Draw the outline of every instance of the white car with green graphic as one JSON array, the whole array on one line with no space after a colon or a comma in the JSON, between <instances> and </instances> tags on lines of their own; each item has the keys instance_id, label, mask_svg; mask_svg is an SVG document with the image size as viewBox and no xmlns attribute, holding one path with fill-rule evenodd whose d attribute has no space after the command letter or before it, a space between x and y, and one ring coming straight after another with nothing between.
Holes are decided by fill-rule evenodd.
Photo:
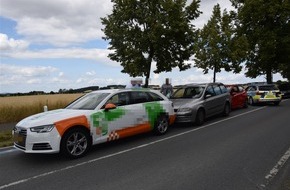
<instances>
[{"instance_id":1,"label":"white car with green graphic","mask_svg":"<svg viewBox=\"0 0 290 190\"><path fill-rule=\"evenodd\" d=\"M55 153L60 152L72 158L77 158L83 156L91 146L97 144L151 131L155 132L158 136L166 133L170 124L174 123L175 117L172 102L166 97L157 91L146 89L113 89L111 90L105 90L95 91L85 95L73 102L64 109L53 110L30 116L24 119L17 124L13 130L14 142L14 147L27 153Z\"/></svg>"}]
</instances>

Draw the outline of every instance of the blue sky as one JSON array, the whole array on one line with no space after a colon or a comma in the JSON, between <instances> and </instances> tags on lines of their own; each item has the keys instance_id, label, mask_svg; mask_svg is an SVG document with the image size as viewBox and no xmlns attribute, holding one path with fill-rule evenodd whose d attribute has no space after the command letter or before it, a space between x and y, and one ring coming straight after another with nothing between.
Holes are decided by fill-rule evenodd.
<instances>
[{"instance_id":1,"label":"blue sky","mask_svg":"<svg viewBox=\"0 0 290 190\"><path fill-rule=\"evenodd\" d=\"M130 80L130 76L121 72L122 68L119 63L111 61L107 56L109 52L107 49L108 45L106 41L102 40L103 34L101 30L103 27L99 18L110 14L113 6L109 0L28 0L0 0L0 93L30 92L35 90L47 92L73 88L73 89L96 85L100 87L115 84L127 85ZM173 85L178 85L187 83L206 82L211 82L213 77L212 71L204 76L202 70L192 67L193 68L180 72L177 68L170 72L157 74L151 73L150 84L159 85L163 84L166 78L170 78ZM222 9L231 9L231 3L227 0L202 0L200 9L204 13L193 23L198 27L202 27L207 21L211 15L213 6L218 3L221 5ZM225 83L244 83L256 81L266 81L264 76L254 79L246 78L243 73L237 74L223 72L217 74L217 81ZM280 75L274 75L274 81L282 79ZM151 71L156 67L153 62Z\"/></svg>"}]
</instances>

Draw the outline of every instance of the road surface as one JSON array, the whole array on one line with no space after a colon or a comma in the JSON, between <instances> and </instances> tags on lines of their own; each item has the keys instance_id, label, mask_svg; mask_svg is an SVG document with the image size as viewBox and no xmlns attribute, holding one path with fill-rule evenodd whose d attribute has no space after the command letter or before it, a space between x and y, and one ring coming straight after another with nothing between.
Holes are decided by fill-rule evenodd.
<instances>
[{"instance_id":1,"label":"road surface","mask_svg":"<svg viewBox=\"0 0 290 190\"><path fill-rule=\"evenodd\" d=\"M128 190L149 190L176 189L189 190L198 189L215 190L288 189L283 184L290 183L289 175L290 139L290 126L289 122L290 112L290 101L286 100L278 106L250 106L246 109L234 110L229 117L219 117L211 118L201 127L185 125L174 125L166 135L158 136L149 133L105 144L94 146L90 152L84 157L76 160L69 160L57 154L48 155L36 154L27 154L11 148L0 150L0 189L27 189L50 190L98 189L105 190L121 189Z\"/></svg>"}]
</instances>

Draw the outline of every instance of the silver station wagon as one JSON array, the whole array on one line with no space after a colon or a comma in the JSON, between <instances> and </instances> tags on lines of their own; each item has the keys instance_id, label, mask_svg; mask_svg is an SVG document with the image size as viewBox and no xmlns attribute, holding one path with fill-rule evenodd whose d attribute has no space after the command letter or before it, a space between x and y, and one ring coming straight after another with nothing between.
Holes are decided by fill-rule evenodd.
<instances>
[{"instance_id":1,"label":"silver station wagon","mask_svg":"<svg viewBox=\"0 0 290 190\"><path fill-rule=\"evenodd\" d=\"M174 110L176 114L176 118L175 122L190 122L195 123L198 125L202 125L206 118L216 115L221 114L228 116L231 110L231 104L230 95L226 87L221 83L208 83L204 84L191 84L185 85L177 89L172 95L171 100L174 105Z\"/></svg>"}]
</instances>

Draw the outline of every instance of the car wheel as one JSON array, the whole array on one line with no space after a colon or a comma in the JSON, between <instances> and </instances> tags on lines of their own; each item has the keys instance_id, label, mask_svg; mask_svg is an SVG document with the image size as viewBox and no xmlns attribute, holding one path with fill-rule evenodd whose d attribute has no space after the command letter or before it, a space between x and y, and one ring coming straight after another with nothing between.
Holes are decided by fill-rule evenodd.
<instances>
[{"instance_id":1,"label":"car wheel","mask_svg":"<svg viewBox=\"0 0 290 190\"><path fill-rule=\"evenodd\" d=\"M154 129L154 133L158 135L162 135L166 133L168 129L169 125L169 121L166 115L161 115L161 117L160 115L155 123Z\"/></svg>"},{"instance_id":2,"label":"car wheel","mask_svg":"<svg viewBox=\"0 0 290 190\"><path fill-rule=\"evenodd\" d=\"M223 115L225 116L229 116L230 112L230 104L228 103L226 103L224 108Z\"/></svg>"},{"instance_id":3,"label":"car wheel","mask_svg":"<svg viewBox=\"0 0 290 190\"><path fill-rule=\"evenodd\" d=\"M61 153L62 153L66 156L72 158L78 158L83 156L87 152L91 145L91 142L89 134L85 129L79 128L75 128L71 130L70 130L66 133L65 133L61 142Z\"/></svg>"},{"instance_id":4,"label":"car wheel","mask_svg":"<svg viewBox=\"0 0 290 190\"><path fill-rule=\"evenodd\" d=\"M278 106L280 103L281 102L274 102L274 105Z\"/></svg>"},{"instance_id":5,"label":"car wheel","mask_svg":"<svg viewBox=\"0 0 290 190\"><path fill-rule=\"evenodd\" d=\"M204 123L205 119L205 112L201 109L199 109L196 115L195 122L198 126L202 125Z\"/></svg>"},{"instance_id":6,"label":"car wheel","mask_svg":"<svg viewBox=\"0 0 290 190\"><path fill-rule=\"evenodd\" d=\"M253 98L251 97L250 96L248 102L250 106L251 104L253 107L254 103Z\"/></svg>"},{"instance_id":7,"label":"car wheel","mask_svg":"<svg viewBox=\"0 0 290 190\"><path fill-rule=\"evenodd\" d=\"M248 100L246 98L244 102L243 108L248 108Z\"/></svg>"}]
</instances>

